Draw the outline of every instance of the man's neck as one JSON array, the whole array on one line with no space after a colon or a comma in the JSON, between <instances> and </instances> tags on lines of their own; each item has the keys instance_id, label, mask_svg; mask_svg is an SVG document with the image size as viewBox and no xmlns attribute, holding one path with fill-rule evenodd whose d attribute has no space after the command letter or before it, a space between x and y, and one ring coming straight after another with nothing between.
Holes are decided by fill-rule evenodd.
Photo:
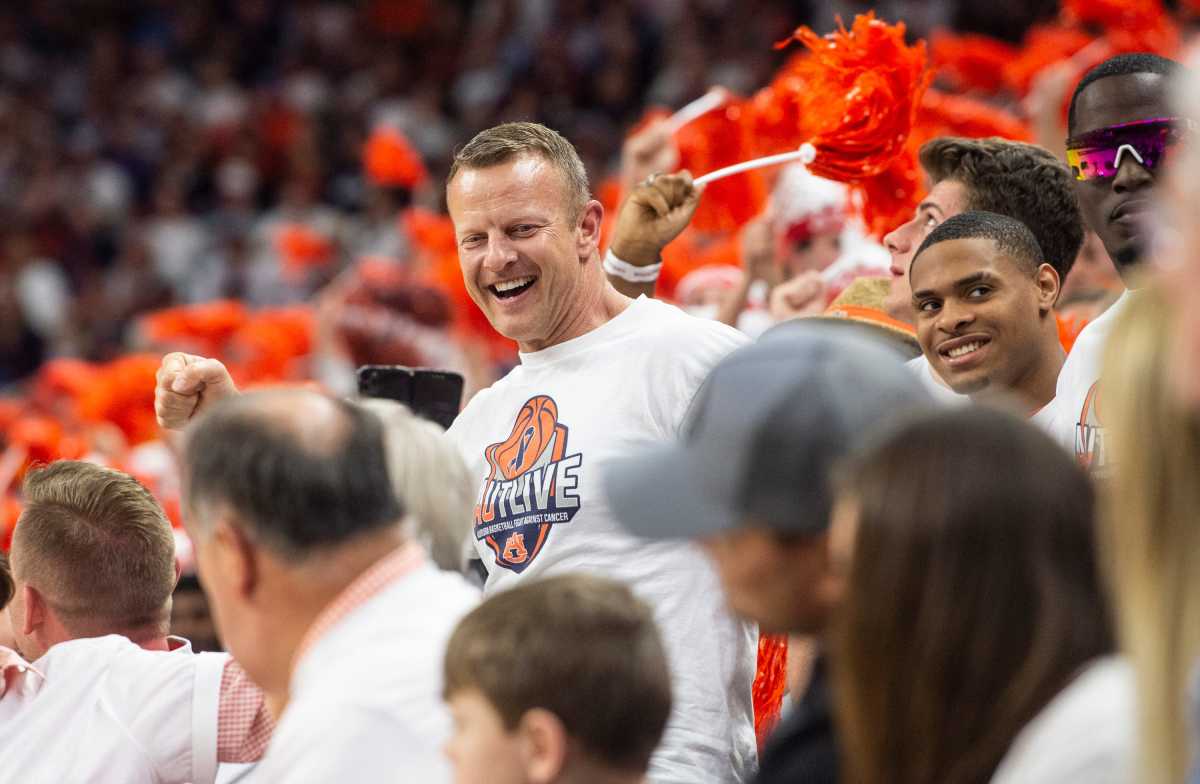
<instances>
[{"instance_id":1,"label":"man's neck","mask_svg":"<svg viewBox=\"0 0 1200 784\"><path fill-rule=\"evenodd\" d=\"M550 348L582 336L600 327L620 314L631 305L633 300L618 291L605 279L601 278L595 285L591 294L585 297L578 307L571 309L563 323L548 339L530 342L519 342L519 348L522 353L532 353Z\"/></svg>"}]
</instances>

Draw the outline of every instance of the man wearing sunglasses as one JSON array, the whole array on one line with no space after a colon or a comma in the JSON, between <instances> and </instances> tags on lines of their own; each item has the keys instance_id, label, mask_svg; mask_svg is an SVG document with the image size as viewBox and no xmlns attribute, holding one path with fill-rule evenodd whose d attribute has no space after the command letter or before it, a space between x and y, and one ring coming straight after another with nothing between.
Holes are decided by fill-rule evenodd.
<instances>
[{"instance_id":1,"label":"man wearing sunglasses","mask_svg":"<svg viewBox=\"0 0 1200 784\"><path fill-rule=\"evenodd\" d=\"M1152 207L1151 195L1164 160L1175 145L1190 132L1190 122L1172 115L1168 86L1180 64L1152 54L1128 54L1110 58L1084 75L1072 96L1068 119L1067 159L1075 180L1076 192L1084 219L1100 239L1127 287L1136 287L1138 271L1148 243L1146 220ZM1057 439L1075 454L1080 463L1097 474L1105 471L1104 431L1099 416L1099 381L1101 358L1108 334L1134 293L1127 291L1113 306L1081 332L1059 376L1049 427Z\"/></svg>"}]
</instances>

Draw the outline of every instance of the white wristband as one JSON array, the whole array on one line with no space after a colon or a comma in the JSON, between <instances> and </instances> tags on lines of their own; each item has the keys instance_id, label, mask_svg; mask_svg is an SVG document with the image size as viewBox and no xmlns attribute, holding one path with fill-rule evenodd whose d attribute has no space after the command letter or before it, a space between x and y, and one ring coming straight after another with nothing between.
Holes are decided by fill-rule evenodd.
<instances>
[{"instance_id":1,"label":"white wristband","mask_svg":"<svg viewBox=\"0 0 1200 784\"><path fill-rule=\"evenodd\" d=\"M657 281L662 268L662 262L645 266L635 266L620 259L609 248L603 262L605 272L632 283L653 283Z\"/></svg>"}]
</instances>

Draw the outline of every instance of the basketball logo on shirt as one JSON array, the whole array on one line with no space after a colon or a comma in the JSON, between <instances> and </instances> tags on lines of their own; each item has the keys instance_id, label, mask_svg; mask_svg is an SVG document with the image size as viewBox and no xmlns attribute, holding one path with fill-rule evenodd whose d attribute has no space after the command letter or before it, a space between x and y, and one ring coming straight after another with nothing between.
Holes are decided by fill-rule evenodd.
<instances>
[{"instance_id":1,"label":"basketball logo on shirt","mask_svg":"<svg viewBox=\"0 0 1200 784\"><path fill-rule=\"evenodd\" d=\"M1105 466L1104 430L1099 412L1100 382L1098 381L1092 385L1087 394L1076 426L1075 453L1078 463L1086 470L1093 472L1102 470Z\"/></svg>"},{"instance_id":2,"label":"basketball logo on shirt","mask_svg":"<svg viewBox=\"0 0 1200 784\"><path fill-rule=\"evenodd\" d=\"M570 522L581 506L577 492L582 454L567 455L568 428L559 422L557 404L550 396L540 395L525 401L517 416L510 434L504 441L487 446L484 453L488 469L474 512L474 527L477 540L485 542L494 554L497 565L521 574L542 551L553 526Z\"/></svg>"}]
</instances>

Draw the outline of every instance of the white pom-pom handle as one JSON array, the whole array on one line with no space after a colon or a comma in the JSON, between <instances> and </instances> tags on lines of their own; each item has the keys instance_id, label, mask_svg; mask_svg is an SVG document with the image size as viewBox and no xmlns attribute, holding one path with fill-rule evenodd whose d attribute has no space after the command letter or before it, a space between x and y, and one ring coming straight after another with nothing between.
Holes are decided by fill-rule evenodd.
<instances>
[{"instance_id":1,"label":"white pom-pom handle","mask_svg":"<svg viewBox=\"0 0 1200 784\"><path fill-rule=\"evenodd\" d=\"M719 169L696 178L693 184L700 186L733 175L752 170L798 161L805 165L811 164L815 160L816 154L816 148L810 143L806 142L796 151L768 156L739 163Z\"/></svg>"}]
</instances>

